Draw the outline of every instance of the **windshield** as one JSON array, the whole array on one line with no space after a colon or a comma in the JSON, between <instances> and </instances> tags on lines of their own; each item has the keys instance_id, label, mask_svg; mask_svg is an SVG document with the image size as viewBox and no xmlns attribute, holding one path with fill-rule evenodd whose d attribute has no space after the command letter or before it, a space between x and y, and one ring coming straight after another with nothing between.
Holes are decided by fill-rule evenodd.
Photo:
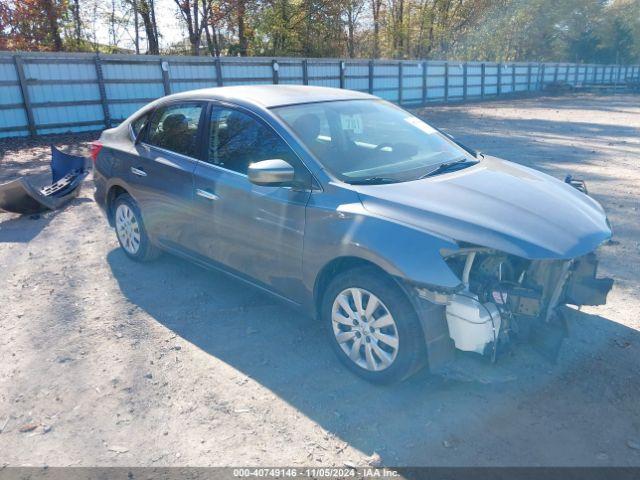
<instances>
[{"instance_id":1,"label":"windshield","mask_svg":"<svg viewBox=\"0 0 640 480\"><path fill-rule=\"evenodd\" d=\"M286 106L273 109L293 130L299 138L317 157L326 169L341 180L350 183L388 183L415 180L423 177L444 163L456 162L462 163L476 161L470 154L430 126L402 109L383 101L373 100L350 100Z\"/></svg>"}]
</instances>

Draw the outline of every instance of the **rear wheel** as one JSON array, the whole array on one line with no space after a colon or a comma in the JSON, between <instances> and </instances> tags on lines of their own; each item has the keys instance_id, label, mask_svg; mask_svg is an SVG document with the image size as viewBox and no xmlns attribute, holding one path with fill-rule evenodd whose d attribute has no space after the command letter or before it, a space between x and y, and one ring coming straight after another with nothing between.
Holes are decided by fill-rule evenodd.
<instances>
[{"instance_id":1,"label":"rear wheel","mask_svg":"<svg viewBox=\"0 0 640 480\"><path fill-rule=\"evenodd\" d=\"M151 243L144 227L139 209L135 201L129 194L120 194L114 202L114 220L117 238L126 255L136 261L149 261L158 257L161 251Z\"/></svg>"},{"instance_id":2,"label":"rear wheel","mask_svg":"<svg viewBox=\"0 0 640 480\"><path fill-rule=\"evenodd\" d=\"M366 267L350 270L335 277L326 290L322 303L322 319L329 331L330 341L340 360L351 370L363 378L376 383L389 383L406 379L424 365L426 359L423 333L415 311L404 293L393 280L375 268Z\"/></svg>"}]
</instances>

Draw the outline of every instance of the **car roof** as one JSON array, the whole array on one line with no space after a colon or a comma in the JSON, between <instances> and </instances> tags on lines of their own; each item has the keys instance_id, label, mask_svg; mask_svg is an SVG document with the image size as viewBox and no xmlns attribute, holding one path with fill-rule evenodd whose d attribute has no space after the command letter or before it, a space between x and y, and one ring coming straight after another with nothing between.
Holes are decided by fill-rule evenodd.
<instances>
[{"instance_id":1,"label":"car roof","mask_svg":"<svg viewBox=\"0 0 640 480\"><path fill-rule=\"evenodd\" d=\"M224 100L232 102L256 104L266 108L298 104L330 101L364 99L376 99L377 97L357 91L343 89L313 86L291 85L249 85L247 86L234 86L211 88L188 91L171 96L171 98Z\"/></svg>"}]
</instances>

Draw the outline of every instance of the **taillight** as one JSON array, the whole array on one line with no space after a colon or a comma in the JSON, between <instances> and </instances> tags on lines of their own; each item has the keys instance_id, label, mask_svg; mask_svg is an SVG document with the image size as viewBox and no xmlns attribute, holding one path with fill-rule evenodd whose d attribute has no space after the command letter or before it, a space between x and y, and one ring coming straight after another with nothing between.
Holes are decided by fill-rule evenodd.
<instances>
[{"instance_id":1,"label":"taillight","mask_svg":"<svg viewBox=\"0 0 640 480\"><path fill-rule=\"evenodd\" d=\"M90 154L93 162L95 163L100 152L103 147L102 143L98 141L94 141L91 145L91 149Z\"/></svg>"}]
</instances>

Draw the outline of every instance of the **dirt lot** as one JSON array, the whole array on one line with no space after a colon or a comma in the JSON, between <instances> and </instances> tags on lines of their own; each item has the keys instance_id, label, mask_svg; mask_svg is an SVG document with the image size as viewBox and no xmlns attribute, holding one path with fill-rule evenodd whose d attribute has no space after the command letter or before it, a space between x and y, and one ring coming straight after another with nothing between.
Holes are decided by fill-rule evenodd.
<instances>
[{"instance_id":1,"label":"dirt lot","mask_svg":"<svg viewBox=\"0 0 640 480\"><path fill-rule=\"evenodd\" d=\"M640 465L640 244L640 167L640 96L589 96L585 95L429 108L422 112L428 120L482 151L532 166L560 178L569 172L586 179L591 193L606 207L615 231L614 241L602 248L602 273L617 279L607 305L571 313L571 334L556 365L523 347L493 366L467 356L443 378L422 374L396 387L375 387L355 378L337 363L318 325L266 296L217 273L206 271L167 255L149 265L133 264L117 247L116 237L92 201L92 181L86 181L79 198L64 210L32 218L0 212L0 464L41 466L286 465L363 465L375 451L386 465ZM0 143L0 182L30 171L46 171L47 143L67 145L91 139L92 135Z\"/></svg>"}]
</instances>

